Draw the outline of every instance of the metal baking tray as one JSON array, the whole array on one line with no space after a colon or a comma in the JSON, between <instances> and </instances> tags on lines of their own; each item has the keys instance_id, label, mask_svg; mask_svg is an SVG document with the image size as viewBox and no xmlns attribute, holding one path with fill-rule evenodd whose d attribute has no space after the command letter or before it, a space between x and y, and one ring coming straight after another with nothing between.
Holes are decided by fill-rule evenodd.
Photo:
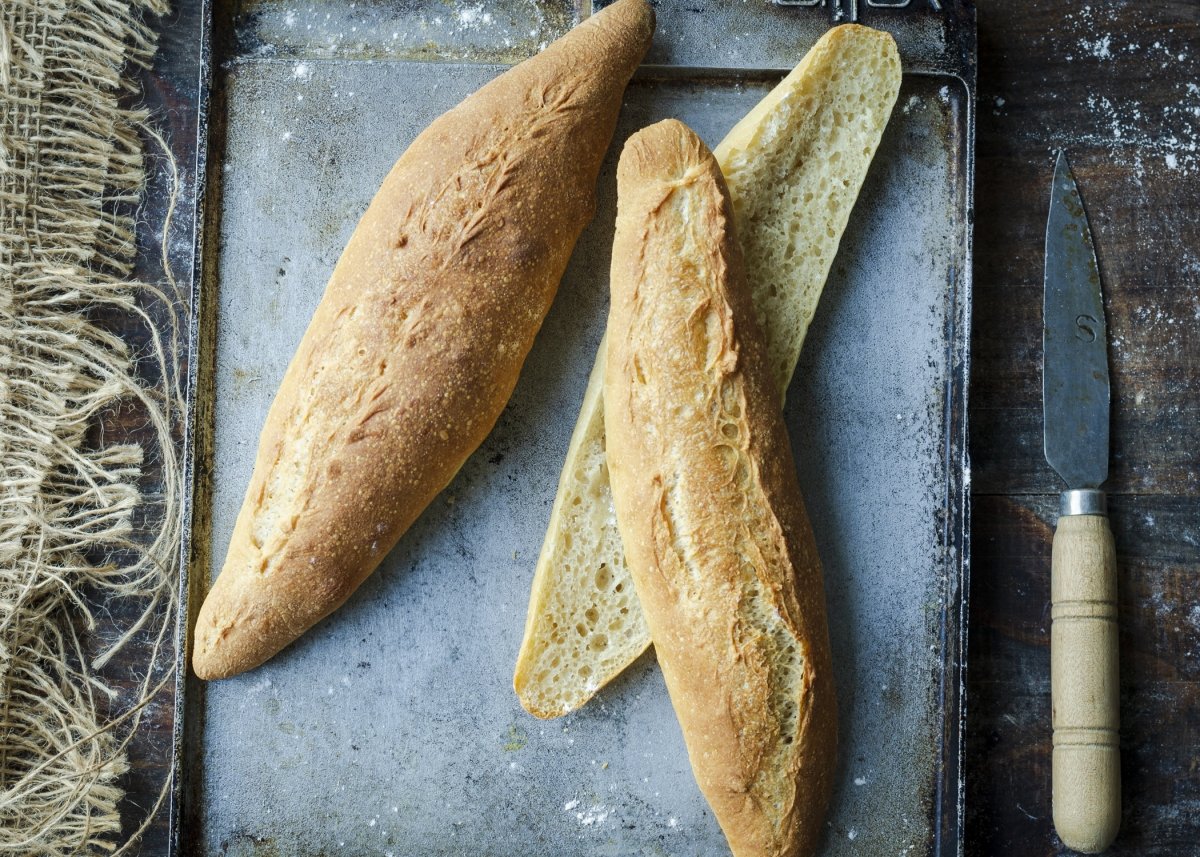
<instances>
[{"instance_id":1,"label":"metal baking tray","mask_svg":"<svg viewBox=\"0 0 1200 857\"><path fill-rule=\"evenodd\" d=\"M618 131L601 177L598 212L578 247L513 397L490 437L349 602L273 660L249 674L210 684L184 679L176 725L176 779L170 845L176 855L720 855L724 839L691 776L678 726L651 653L580 711L557 721L539 722L521 709L510 685L531 579L572 428L605 321L617 154L626 136L650 122L674 115L714 145L832 23L854 19L895 32L907 68L900 99L847 231L788 396L787 421L826 574L841 733L837 784L823 854L961 855L969 472L965 432L971 273L975 26L973 4L943 0L660 2L655 47L627 91ZM356 0L245 0L216 8L209 34L216 60L197 164L209 164L197 198L197 266L204 273L192 307L195 380L191 396L190 463L194 477L188 586L190 615L222 559L249 474L265 412L343 245L393 160L433 118L592 11L587 0Z\"/></svg>"}]
</instances>

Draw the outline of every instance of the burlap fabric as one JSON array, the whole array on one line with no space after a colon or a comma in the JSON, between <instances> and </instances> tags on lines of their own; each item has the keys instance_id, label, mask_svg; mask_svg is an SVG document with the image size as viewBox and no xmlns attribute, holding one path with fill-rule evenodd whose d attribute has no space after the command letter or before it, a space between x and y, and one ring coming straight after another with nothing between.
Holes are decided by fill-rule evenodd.
<instances>
[{"instance_id":1,"label":"burlap fabric","mask_svg":"<svg viewBox=\"0 0 1200 857\"><path fill-rule=\"evenodd\" d=\"M179 476L170 430L178 412L170 343L150 332L143 353L134 354L112 330L112 319L126 317L146 332L165 295L131 280L137 207L144 180L145 113L126 106L137 99L130 80L154 53L154 34L142 17L164 12L161 0L4 0L0 7L0 854L39 855L111 854L131 847L154 806L123 808L121 783L128 765L126 749L154 695L169 685L174 658ZM101 428L136 413L139 443L111 442ZM105 663L118 651L145 653L145 663L108 676ZM152 471L154 495L144 495Z\"/></svg>"}]
</instances>

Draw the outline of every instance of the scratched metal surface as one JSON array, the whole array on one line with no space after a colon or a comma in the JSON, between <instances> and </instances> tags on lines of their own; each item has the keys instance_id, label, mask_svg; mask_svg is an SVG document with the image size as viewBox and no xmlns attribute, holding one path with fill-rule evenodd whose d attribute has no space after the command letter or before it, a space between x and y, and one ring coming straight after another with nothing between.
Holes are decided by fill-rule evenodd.
<instances>
[{"instance_id":1,"label":"scratched metal surface","mask_svg":"<svg viewBox=\"0 0 1200 857\"><path fill-rule=\"evenodd\" d=\"M893 32L904 53L907 67L943 67L956 36L956 20L949 14L936 14L928 0L802 0L734 2L728 0L688 0L684 2L660 2L655 5L657 20L656 39L646 62L689 67L790 68L800 60L807 49L832 24L855 20ZM610 5L616 0L595 0L597 9ZM938 2L940 6L957 5Z\"/></svg>"},{"instance_id":2,"label":"scratched metal surface","mask_svg":"<svg viewBox=\"0 0 1200 857\"><path fill-rule=\"evenodd\" d=\"M712 145L779 79L777 72L645 69L630 87L616 140L601 178L599 210L579 246L509 406L483 446L346 606L256 672L191 690L181 834L182 853L201 855L660 855L724 853L723 839L691 777L678 728L652 655L644 658L579 713L545 724L523 713L510 687L531 578L562 461L607 312L607 263L614 215L615 153L633 130L670 115L689 123ZM842 732L838 781L824 853L959 854L962 599L965 585L965 379L969 279L970 95L953 77L910 75L848 230L789 395L787 418L826 573ZM495 66L253 52L227 65L218 82L227 121L213 222L218 224L213 291L212 444L201 467L213 475L195 497L207 550L194 574L215 574L226 548L269 402L345 241L392 161L431 120L499 72Z\"/></svg>"},{"instance_id":3,"label":"scratched metal surface","mask_svg":"<svg viewBox=\"0 0 1200 857\"><path fill-rule=\"evenodd\" d=\"M244 56L452 60L515 62L533 54L568 31L579 20L579 11L571 0L353 0L346 2L321 2L317 0L232 0L237 54Z\"/></svg>"},{"instance_id":4,"label":"scratched metal surface","mask_svg":"<svg viewBox=\"0 0 1200 857\"><path fill-rule=\"evenodd\" d=\"M227 0L235 53L241 57L445 60L481 62L514 62L531 55L575 25L590 8L601 9L615 0L353 0L344 4L314 0ZM646 63L694 68L788 69L831 24L857 20L895 33L909 67L954 73L973 60L973 4L946 0L695 0L669 2L656 2L657 34Z\"/></svg>"}]
</instances>

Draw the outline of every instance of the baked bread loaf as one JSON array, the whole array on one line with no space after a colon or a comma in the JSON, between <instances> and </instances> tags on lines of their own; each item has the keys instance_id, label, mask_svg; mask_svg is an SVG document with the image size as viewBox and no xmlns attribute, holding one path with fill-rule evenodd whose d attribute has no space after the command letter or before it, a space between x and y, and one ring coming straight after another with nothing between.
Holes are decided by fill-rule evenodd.
<instances>
[{"instance_id":1,"label":"baked bread loaf","mask_svg":"<svg viewBox=\"0 0 1200 857\"><path fill-rule=\"evenodd\" d=\"M792 72L731 130L715 152L731 193L749 283L773 374L782 392L787 387L846 223L898 94L901 64L891 35L854 24L830 29ZM538 717L555 717L577 709L650 646L649 632L632 589L614 514L605 461L602 345L574 431L534 578L524 636L513 683L523 706Z\"/></svg>"},{"instance_id":2,"label":"baked bread loaf","mask_svg":"<svg viewBox=\"0 0 1200 857\"><path fill-rule=\"evenodd\" d=\"M820 563L803 503L773 377L745 277L724 179L712 154L688 127L669 119L631 137L618 165L618 211L611 270L612 297L604 388L607 454L616 513L628 563L697 779L736 857L779 857L812 853L820 836L836 758L836 710Z\"/></svg>"},{"instance_id":3,"label":"baked bread loaf","mask_svg":"<svg viewBox=\"0 0 1200 857\"><path fill-rule=\"evenodd\" d=\"M532 58L501 75L430 125L397 161L353 233L277 394L264 426L252 477L223 568L198 614L192 663L197 676L208 679L229 676L261 664L345 601L488 434L507 401L581 231L592 216L598 171L614 130L625 86L651 43L653 15L645 0L620 0Z\"/></svg>"}]
</instances>

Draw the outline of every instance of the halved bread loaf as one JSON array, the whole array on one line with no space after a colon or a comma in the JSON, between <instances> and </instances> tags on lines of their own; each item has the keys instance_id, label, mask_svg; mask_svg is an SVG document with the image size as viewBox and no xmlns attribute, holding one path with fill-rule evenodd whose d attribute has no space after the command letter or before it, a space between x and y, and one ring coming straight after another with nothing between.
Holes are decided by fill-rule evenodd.
<instances>
[{"instance_id":1,"label":"halved bread loaf","mask_svg":"<svg viewBox=\"0 0 1200 857\"><path fill-rule=\"evenodd\" d=\"M715 160L697 136L680 123L668 119L631 137L618 166L618 212L612 259L608 351L604 385L607 452L616 514L628 562L696 778L736 857L780 857L812 853L819 838L836 762L836 709L820 563L802 499L778 397L744 275L725 183Z\"/></svg>"},{"instance_id":2,"label":"halved bread loaf","mask_svg":"<svg viewBox=\"0 0 1200 857\"><path fill-rule=\"evenodd\" d=\"M192 664L197 676L209 680L232 675L264 662L345 601L485 438L507 402L579 236L594 213L596 179L612 137L626 84L650 45L654 18L646 0L620 0L528 60L501 75L430 125L396 162L353 233L281 384L262 431L255 466L222 569L196 619Z\"/></svg>"},{"instance_id":3,"label":"halved bread loaf","mask_svg":"<svg viewBox=\"0 0 1200 857\"><path fill-rule=\"evenodd\" d=\"M891 35L856 25L845 25L829 31L786 78L732 129L714 153L727 180L745 260L747 278L766 345L767 360L781 392L786 389L849 215L896 99L900 83L900 61ZM632 589L614 513L606 463L602 382L605 355L602 345L570 445L533 583L524 637L513 682L523 707L538 717L555 717L577 709L649 647L650 635Z\"/></svg>"}]
</instances>

